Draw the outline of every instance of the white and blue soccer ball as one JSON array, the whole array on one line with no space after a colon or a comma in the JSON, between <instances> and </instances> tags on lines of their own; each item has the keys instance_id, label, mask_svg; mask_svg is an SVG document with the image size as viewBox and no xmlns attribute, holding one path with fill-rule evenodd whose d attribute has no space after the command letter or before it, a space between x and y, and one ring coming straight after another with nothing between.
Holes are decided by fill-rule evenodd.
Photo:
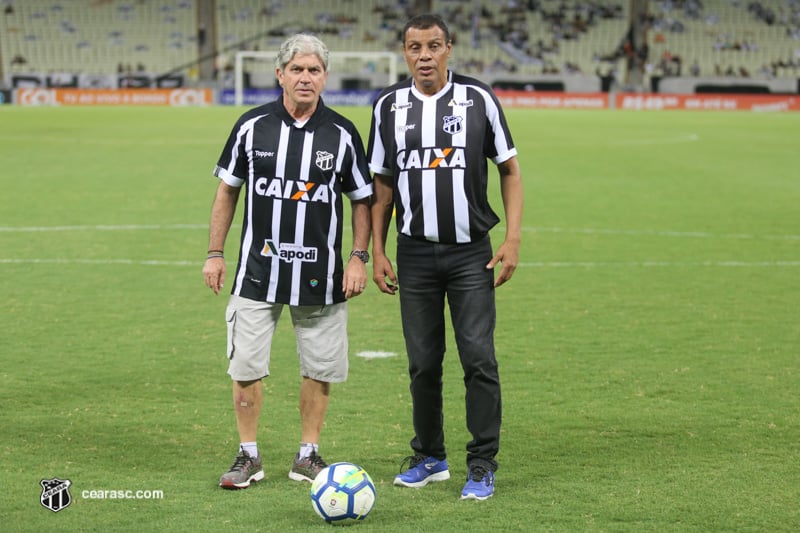
<instances>
[{"instance_id":1,"label":"white and blue soccer ball","mask_svg":"<svg viewBox=\"0 0 800 533\"><path fill-rule=\"evenodd\" d=\"M319 472L312 483L310 493L312 505L316 513L328 523L343 523L363 520L369 514L373 507L376 499L375 485L367 472L358 465L347 462L339 462L330 465Z\"/></svg>"}]
</instances>

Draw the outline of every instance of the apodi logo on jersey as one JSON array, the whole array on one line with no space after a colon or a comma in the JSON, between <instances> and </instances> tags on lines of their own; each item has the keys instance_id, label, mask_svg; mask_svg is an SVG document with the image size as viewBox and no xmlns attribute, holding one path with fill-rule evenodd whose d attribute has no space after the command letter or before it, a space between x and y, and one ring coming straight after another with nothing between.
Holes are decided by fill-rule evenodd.
<instances>
[{"instance_id":1,"label":"apodi logo on jersey","mask_svg":"<svg viewBox=\"0 0 800 533\"><path fill-rule=\"evenodd\" d=\"M260 255L267 257L276 256L288 263L297 261L302 262L317 262L318 250L316 247L306 247L299 244L291 243L276 243L271 240L266 239Z\"/></svg>"}]
</instances>

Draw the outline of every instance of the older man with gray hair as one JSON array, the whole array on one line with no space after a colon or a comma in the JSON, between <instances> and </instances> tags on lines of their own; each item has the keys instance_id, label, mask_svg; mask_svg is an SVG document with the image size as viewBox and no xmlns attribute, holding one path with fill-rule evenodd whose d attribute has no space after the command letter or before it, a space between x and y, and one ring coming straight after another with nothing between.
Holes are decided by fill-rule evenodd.
<instances>
[{"instance_id":1,"label":"older man with gray hair","mask_svg":"<svg viewBox=\"0 0 800 533\"><path fill-rule=\"evenodd\" d=\"M233 382L233 403L240 440L239 452L231 468L219 479L221 488L240 489L265 478L257 443L257 433L262 404L262 379L268 376L273 335L284 305L288 306L295 334L301 377L299 406L301 426L300 447L289 472L290 479L310 482L326 464L319 453L319 439L329 401L331 383L342 382L348 375L347 301L365 291L367 252L371 228L369 208L372 186L361 137L351 122L325 105L320 97L328 77L328 48L313 35L297 34L284 41L277 56L275 73L283 92L278 99L245 112L235 123L213 172L219 181L211 211L207 258L203 269L204 283L218 295L226 278L224 247L242 187L246 188L240 246L226 311L228 372ZM343 196L351 200L353 245L345 263L342 258ZM285 422L278 422L275 427L283 429Z\"/></svg>"}]
</instances>

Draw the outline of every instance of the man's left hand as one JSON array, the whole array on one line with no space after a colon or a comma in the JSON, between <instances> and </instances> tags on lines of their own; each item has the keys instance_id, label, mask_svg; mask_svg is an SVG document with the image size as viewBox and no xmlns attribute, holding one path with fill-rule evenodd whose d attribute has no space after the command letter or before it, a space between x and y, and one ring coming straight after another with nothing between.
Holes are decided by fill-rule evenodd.
<instances>
[{"instance_id":1,"label":"man's left hand","mask_svg":"<svg viewBox=\"0 0 800 533\"><path fill-rule=\"evenodd\" d=\"M493 258L486 266L487 269L493 269L499 263L501 263L501 270L494 283L495 289L509 280L510 280L514 273L518 264L519 254L519 244L511 243L505 240L499 247Z\"/></svg>"}]
</instances>

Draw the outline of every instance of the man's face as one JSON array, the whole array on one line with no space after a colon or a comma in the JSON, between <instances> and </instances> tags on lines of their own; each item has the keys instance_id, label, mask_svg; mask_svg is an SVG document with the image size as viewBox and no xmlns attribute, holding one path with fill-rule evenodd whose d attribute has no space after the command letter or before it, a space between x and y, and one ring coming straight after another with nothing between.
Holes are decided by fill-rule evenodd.
<instances>
[{"instance_id":1,"label":"man's face","mask_svg":"<svg viewBox=\"0 0 800 533\"><path fill-rule=\"evenodd\" d=\"M293 104L295 108L303 108L314 107L318 101L326 83L328 74L325 70L322 60L315 54L302 54L298 53L287 63L283 70L277 69L276 75L284 91L284 99L287 104Z\"/></svg>"},{"instance_id":2,"label":"man's face","mask_svg":"<svg viewBox=\"0 0 800 533\"><path fill-rule=\"evenodd\" d=\"M410 28L406 31L403 53L410 72L418 89L429 96L434 94L444 87L447 81L447 63L453 46L446 39L444 31L437 26L426 29Z\"/></svg>"}]
</instances>

